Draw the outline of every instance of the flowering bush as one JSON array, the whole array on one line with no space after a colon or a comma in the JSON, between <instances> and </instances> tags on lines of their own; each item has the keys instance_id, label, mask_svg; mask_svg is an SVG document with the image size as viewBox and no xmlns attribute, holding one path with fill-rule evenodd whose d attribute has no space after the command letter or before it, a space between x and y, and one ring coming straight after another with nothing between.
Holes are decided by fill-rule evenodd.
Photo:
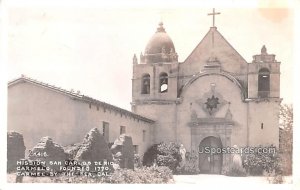
<instances>
[{"instance_id":1,"label":"flowering bush","mask_svg":"<svg viewBox=\"0 0 300 190\"><path fill-rule=\"evenodd\" d=\"M101 182L105 183L124 184L148 184L152 183L156 184L165 183L170 183L173 178L172 173L172 172L169 168L165 167L160 167L155 166L151 167L144 167L136 169L137 170L122 169L114 172L113 175L107 178L102 178L105 179Z\"/></svg>"},{"instance_id":2,"label":"flowering bush","mask_svg":"<svg viewBox=\"0 0 300 190\"><path fill-rule=\"evenodd\" d=\"M185 160L182 164L182 166L177 169L176 173L179 174L186 175L190 175L199 174L200 171L198 165L199 160L198 159L198 154L194 152L190 153L191 152L187 152L186 155Z\"/></svg>"},{"instance_id":3,"label":"flowering bush","mask_svg":"<svg viewBox=\"0 0 300 190\"><path fill-rule=\"evenodd\" d=\"M182 159L179 151L180 145L177 143L172 142L168 143L161 142L163 143L152 145L154 146L150 147L144 155L143 160L143 165L150 166L156 164L159 166L166 166L170 168L173 172L175 172L177 167L178 167Z\"/></svg>"},{"instance_id":4,"label":"flowering bush","mask_svg":"<svg viewBox=\"0 0 300 190\"><path fill-rule=\"evenodd\" d=\"M256 151L256 152L249 154L245 154L244 156L243 165L244 167L250 175L262 175L263 173L263 171L266 171L268 173L277 172L275 173L280 172L279 159L279 155L278 157L277 151L271 152L272 151L266 152L261 152ZM276 150L277 149L273 146L269 146L264 148L271 150L272 148Z\"/></svg>"}]
</instances>

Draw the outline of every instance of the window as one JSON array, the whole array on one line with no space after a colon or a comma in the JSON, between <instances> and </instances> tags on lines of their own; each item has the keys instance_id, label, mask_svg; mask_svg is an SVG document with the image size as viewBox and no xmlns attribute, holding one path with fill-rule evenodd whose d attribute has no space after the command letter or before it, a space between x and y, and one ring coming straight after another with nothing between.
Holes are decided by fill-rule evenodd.
<instances>
[{"instance_id":1,"label":"window","mask_svg":"<svg viewBox=\"0 0 300 190\"><path fill-rule=\"evenodd\" d=\"M89 103L89 107L91 110L91 103Z\"/></svg>"},{"instance_id":2,"label":"window","mask_svg":"<svg viewBox=\"0 0 300 190\"><path fill-rule=\"evenodd\" d=\"M145 142L146 138L146 130L143 130L143 134L142 139L143 137L143 142Z\"/></svg>"},{"instance_id":3,"label":"window","mask_svg":"<svg viewBox=\"0 0 300 190\"><path fill-rule=\"evenodd\" d=\"M124 126L120 126L120 135L123 134L127 133L126 132L126 127Z\"/></svg>"},{"instance_id":4,"label":"window","mask_svg":"<svg viewBox=\"0 0 300 190\"><path fill-rule=\"evenodd\" d=\"M102 129L102 133L107 143L108 141L109 143L109 123L108 122L104 122L103 120Z\"/></svg>"},{"instance_id":5,"label":"window","mask_svg":"<svg viewBox=\"0 0 300 190\"><path fill-rule=\"evenodd\" d=\"M133 145L134 149L134 154L138 154L138 145Z\"/></svg>"},{"instance_id":6,"label":"window","mask_svg":"<svg viewBox=\"0 0 300 190\"><path fill-rule=\"evenodd\" d=\"M159 76L159 92L162 93L166 93L168 90L168 75L165 73L161 73Z\"/></svg>"},{"instance_id":7,"label":"window","mask_svg":"<svg viewBox=\"0 0 300 190\"><path fill-rule=\"evenodd\" d=\"M142 92L140 93L145 94L150 94L150 75L148 74L144 74L142 78Z\"/></svg>"},{"instance_id":8,"label":"window","mask_svg":"<svg viewBox=\"0 0 300 190\"><path fill-rule=\"evenodd\" d=\"M269 97L270 87L270 73L268 69L267 68L263 68L259 70L258 79L258 97L263 98Z\"/></svg>"},{"instance_id":9,"label":"window","mask_svg":"<svg viewBox=\"0 0 300 190\"><path fill-rule=\"evenodd\" d=\"M265 128L264 127L264 124L262 122L261 124L261 129Z\"/></svg>"}]
</instances>

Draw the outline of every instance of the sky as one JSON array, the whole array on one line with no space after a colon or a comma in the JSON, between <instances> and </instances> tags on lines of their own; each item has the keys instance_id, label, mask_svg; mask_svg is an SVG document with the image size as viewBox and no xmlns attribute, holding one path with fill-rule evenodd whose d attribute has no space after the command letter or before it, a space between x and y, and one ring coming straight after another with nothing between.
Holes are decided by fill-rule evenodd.
<instances>
[{"instance_id":1,"label":"sky","mask_svg":"<svg viewBox=\"0 0 300 190\"><path fill-rule=\"evenodd\" d=\"M29 6L21 3L10 6L6 9L7 17L7 81L17 78L23 74L31 78L69 90L79 91L83 94L125 109L130 110L132 67L132 58L134 54L138 55L143 52L150 38L155 32L159 22L163 21L165 29L173 41L181 63L183 62L207 33L212 24L212 17L206 15L212 11L211 6L169 6L158 7L152 6L95 6L90 4L68 6L60 4L46 4L34 6ZM252 56L260 53L261 46L266 45L269 54L276 54L277 61L281 62L281 96L285 103L293 103L293 58L294 10L279 6L275 8L266 6L264 8L234 7L215 6L216 10L222 13L216 17L216 27L225 38L244 58L248 62L252 62Z\"/></svg>"}]
</instances>

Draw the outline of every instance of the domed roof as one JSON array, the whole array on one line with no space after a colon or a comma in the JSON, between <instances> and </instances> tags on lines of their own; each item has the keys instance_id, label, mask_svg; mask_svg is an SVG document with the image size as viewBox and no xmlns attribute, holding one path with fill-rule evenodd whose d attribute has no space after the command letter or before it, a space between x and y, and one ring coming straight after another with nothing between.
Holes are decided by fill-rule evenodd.
<instances>
[{"instance_id":1,"label":"domed roof","mask_svg":"<svg viewBox=\"0 0 300 190\"><path fill-rule=\"evenodd\" d=\"M155 54L162 53L162 52L164 48L165 53L169 53L168 54L172 51L171 50L172 48L174 53L175 52L175 48L173 42L169 36L166 32L162 22L160 22L156 32L149 41L147 45L145 50L145 54Z\"/></svg>"},{"instance_id":2,"label":"domed roof","mask_svg":"<svg viewBox=\"0 0 300 190\"><path fill-rule=\"evenodd\" d=\"M146 63L153 63L170 62L177 61L178 59L177 53L175 52L175 48L173 42L169 36L166 32L162 22L160 22L156 32L149 41L147 45L145 50L145 54L144 58Z\"/></svg>"}]
</instances>

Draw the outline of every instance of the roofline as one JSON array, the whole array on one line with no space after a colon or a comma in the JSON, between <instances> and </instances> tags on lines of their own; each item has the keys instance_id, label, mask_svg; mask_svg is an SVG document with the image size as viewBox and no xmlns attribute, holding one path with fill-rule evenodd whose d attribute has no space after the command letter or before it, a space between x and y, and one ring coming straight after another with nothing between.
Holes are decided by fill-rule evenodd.
<instances>
[{"instance_id":1,"label":"roofline","mask_svg":"<svg viewBox=\"0 0 300 190\"><path fill-rule=\"evenodd\" d=\"M217 29L216 27L216 30L228 45L236 52L245 63L248 63L240 53L228 42L225 38Z\"/></svg>"},{"instance_id":2,"label":"roofline","mask_svg":"<svg viewBox=\"0 0 300 190\"><path fill-rule=\"evenodd\" d=\"M47 83L44 83L40 81L30 78L26 76L22 75L22 76L18 78L8 82L8 87L10 87L23 81L26 82L32 83L32 84L40 86L54 91L73 98L80 100L84 102L91 103L113 110L132 117L149 123L154 123L155 121L150 119L134 113L116 106L101 101L88 96L83 95L78 92L69 91L65 89L51 85Z\"/></svg>"},{"instance_id":3,"label":"roofline","mask_svg":"<svg viewBox=\"0 0 300 190\"><path fill-rule=\"evenodd\" d=\"M196 46L192 51L186 58L182 63L184 63L189 59L187 58L191 57L191 55L195 52L198 47L206 37L207 35L208 37L208 35L210 31L210 29L202 39Z\"/></svg>"},{"instance_id":4,"label":"roofline","mask_svg":"<svg viewBox=\"0 0 300 190\"><path fill-rule=\"evenodd\" d=\"M208 35L212 29L213 28L215 28L215 31L217 31L226 43L238 54L238 57L239 55L244 62L245 60L245 63L248 63L239 53L224 37L217 29L217 27L210 27L209 31L206 33L206 34L198 44L193 50L182 63L185 63L191 55L195 52L198 47Z\"/></svg>"},{"instance_id":5,"label":"roofline","mask_svg":"<svg viewBox=\"0 0 300 190\"><path fill-rule=\"evenodd\" d=\"M82 95L78 94L80 93L75 93L75 92L64 89L53 85L51 85L47 83L42 82L35 79L30 78L26 76L22 75L22 76L18 78L8 82L8 87L12 86L18 83L23 81L27 82L40 86L44 87L57 92L71 97L78 98L82 98Z\"/></svg>"},{"instance_id":6,"label":"roofline","mask_svg":"<svg viewBox=\"0 0 300 190\"><path fill-rule=\"evenodd\" d=\"M122 112L125 114L128 114L133 117L137 119L139 119L149 123L154 123L155 121L140 115L134 113L122 108L106 103L88 96L83 95L82 98L83 101L91 103L94 103L101 106L105 108L108 108L115 111Z\"/></svg>"}]
</instances>

